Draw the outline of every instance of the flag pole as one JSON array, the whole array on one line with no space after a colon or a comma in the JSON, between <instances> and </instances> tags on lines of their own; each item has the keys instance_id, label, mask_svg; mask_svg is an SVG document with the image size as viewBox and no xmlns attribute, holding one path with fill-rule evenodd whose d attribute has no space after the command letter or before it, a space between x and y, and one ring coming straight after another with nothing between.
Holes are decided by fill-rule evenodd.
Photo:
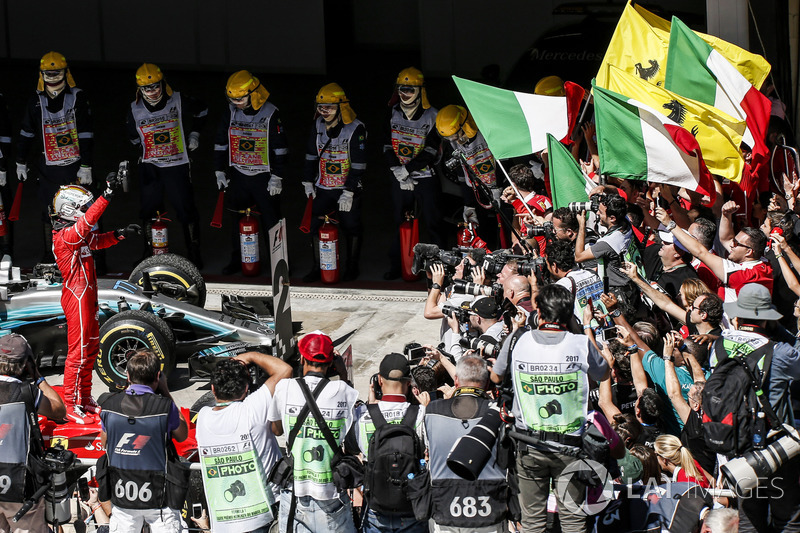
<instances>
[{"instance_id":1,"label":"flag pole","mask_svg":"<svg viewBox=\"0 0 800 533\"><path fill-rule=\"evenodd\" d=\"M516 186L510 178L503 165L501 161L498 158L497 163L501 169L506 178L525 208L531 216L531 218L535 216L531 209L525 202L523 197Z\"/></svg>"}]
</instances>

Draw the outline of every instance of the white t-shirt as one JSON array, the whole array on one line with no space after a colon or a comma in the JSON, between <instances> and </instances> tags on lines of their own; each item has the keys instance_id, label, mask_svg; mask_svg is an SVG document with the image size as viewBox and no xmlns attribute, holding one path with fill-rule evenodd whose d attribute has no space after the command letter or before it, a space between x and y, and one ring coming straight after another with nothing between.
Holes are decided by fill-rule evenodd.
<instances>
[{"instance_id":1,"label":"white t-shirt","mask_svg":"<svg viewBox=\"0 0 800 533\"><path fill-rule=\"evenodd\" d=\"M313 414L309 411L293 445L292 453L294 460L294 496L309 496L317 500L329 500L337 497L338 493L332 481L332 472L330 466L332 454L325 438L318 429ZM343 381L330 381L317 398L317 406L340 446L354 421L354 406L358 397L358 392ZM269 422L281 420L287 439L295 423L296 418L306 403L305 398L296 380L286 380L279 381L275 390L274 400L269 407L268 416ZM315 390L320 378L316 376L305 376L304 378L311 392Z\"/></svg>"},{"instance_id":2,"label":"white t-shirt","mask_svg":"<svg viewBox=\"0 0 800 533\"><path fill-rule=\"evenodd\" d=\"M196 435L198 446L220 446L239 441L238 436L249 433L254 449L261 460L265 480L275 462L280 458L280 449L275 436L272 432L267 416L268 409L273 402L271 394L267 386L261 386L258 390L249 395L242 402L234 402L222 409L216 410L211 407L203 407L197 416ZM257 529L269 523L269 515L261 515L245 521L237 521L235 525L211 524L215 533L235 533Z\"/></svg>"}]
</instances>

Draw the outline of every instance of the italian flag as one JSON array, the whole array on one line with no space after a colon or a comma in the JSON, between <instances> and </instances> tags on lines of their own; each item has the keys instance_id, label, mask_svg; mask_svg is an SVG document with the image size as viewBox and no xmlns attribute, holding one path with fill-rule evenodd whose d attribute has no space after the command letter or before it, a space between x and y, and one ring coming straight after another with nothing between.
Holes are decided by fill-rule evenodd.
<instances>
[{"instance_id":1,"label":"italian flag","mask_svg":"<svg viewBox=\"0 0 800 533\"><path fill-rule=\"evenodd\" d=\"M665 88L682 96L711 105L733 117L745 121L747 126L742 139L752 149L754 161L766 160L769 156L769 150L764 142L770 116L771 102L743 76L735 66L716 50L676 17L672 18L665 84Z\"/></svg>"},{"instance_id":2,"label":"italian flag","mask_svg":"<svg viewBox=\"0 0 800 533\"><path fill-rule=\"evenodd\" d=\"M566 97L537 95L506 90L452 76L469 110L496 159L502 159L527 155L544 150L547 146L547 134L551 134L562 141L567 142L577 119L584 92L583 88L571 82L565 82Z\"/></svg>"},{"instance_id":3,"label":"italian flag","mask_svg":"<svg viewBox=\"0 0 800 533\"><path fill-rule=\"evenodd\" d=\"M594 105L598 148L601 173L623 179L644 180L672 185L697 191L714 199L714 189L711 176L704 163L698 142L691 133L658 111L636 100L599 87L593 82Z\"/></svg>"},{"instance_id":4,"label":"italian flag","mask_svg":"<svg viewBox=\"0 0 800 533\"><path fill-rule=\"evenodd\" d=\"M579 164L563 144L553 135L547 134L547 141L550 191L554 210L566 206L572 202L588 202L588 193L595 187L594 183L585 176Z\"/></svg>"}]
</instances>

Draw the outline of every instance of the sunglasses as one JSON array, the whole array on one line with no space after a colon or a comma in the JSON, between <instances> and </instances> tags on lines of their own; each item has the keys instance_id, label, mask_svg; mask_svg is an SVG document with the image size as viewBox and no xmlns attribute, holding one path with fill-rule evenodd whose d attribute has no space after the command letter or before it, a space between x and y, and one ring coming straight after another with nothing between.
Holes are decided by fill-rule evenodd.
<instances>
[{"instance_id":1,"label":"sunglasses","mask_svg":"<svg viewBox=\"0 0 800 533\"><path fill-rule=\"evenodd\" d=\"M734 239L733 237L731 247L733 248L740 247L744 247L749 249L752 250L752 247L743 244L737 241L735 237Z\"/></svg>"},{"instance_id":2,"label":"sunglasses","mask_svg":"<svg viewBox=\"0 0 800 533\"><path fill-rule=\"evenodd\" d=\"M145 92L151 92L155 91L159 89L161 84L159 81L155 83L144 86L141 86L141 90Z\"/></svg>"}]
</instances>

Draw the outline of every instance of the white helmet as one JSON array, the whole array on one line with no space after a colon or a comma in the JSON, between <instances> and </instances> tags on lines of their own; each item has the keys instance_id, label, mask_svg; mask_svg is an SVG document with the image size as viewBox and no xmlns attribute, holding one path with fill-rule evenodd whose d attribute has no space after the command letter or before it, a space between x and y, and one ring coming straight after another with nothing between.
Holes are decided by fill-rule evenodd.
<instances>
[{"instance_id":1,"label":"white helmet","mask_svg":"<svg viewBox=\"0 0 800 533\"><path fill-rule=\"evenodd\" d=\"M64 185L60 187L53 200L51 213L55 216L62 219L70 221L76 221L83 216L88 208L92 203L94 199L93 194L84 187L76 185Z\"/></svg>"}]
</instances>

